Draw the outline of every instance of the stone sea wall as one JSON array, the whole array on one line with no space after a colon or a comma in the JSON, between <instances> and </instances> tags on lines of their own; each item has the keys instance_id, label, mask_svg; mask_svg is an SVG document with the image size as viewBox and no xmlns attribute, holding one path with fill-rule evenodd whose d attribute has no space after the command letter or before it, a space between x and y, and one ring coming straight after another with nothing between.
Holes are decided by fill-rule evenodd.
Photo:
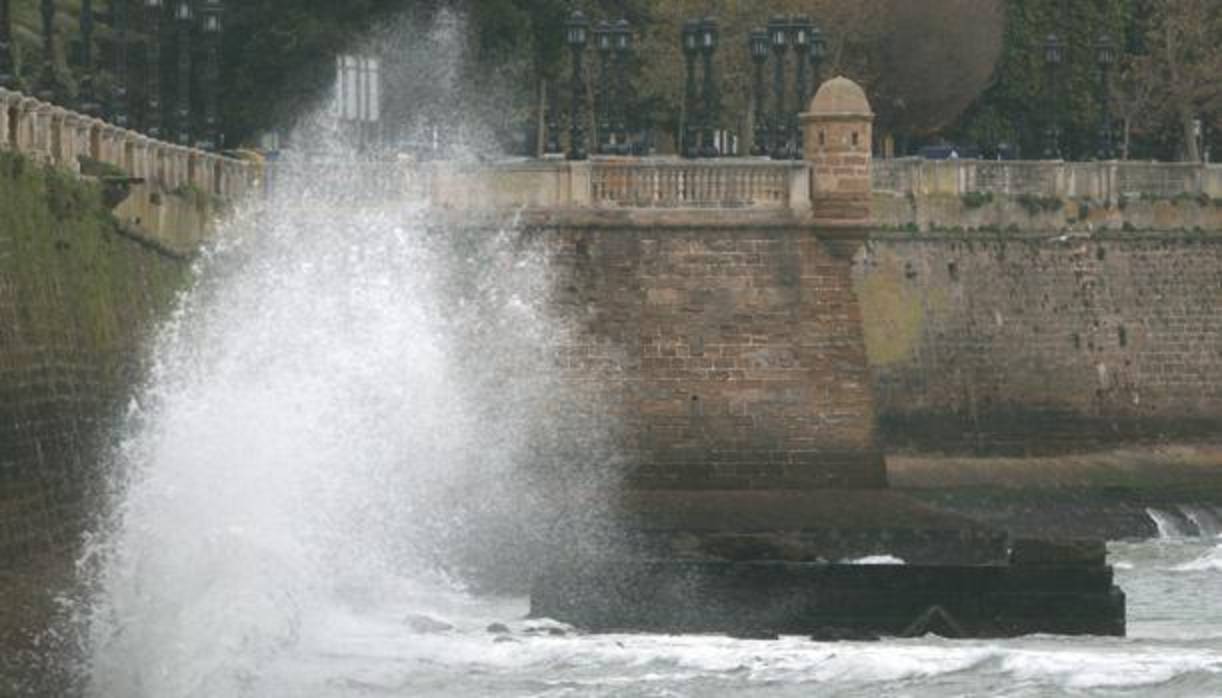
<instances>
[{"instance_id":1,"label":"stone sea wall","mask_svg":"<svg viewBox=\"0 0 1222 698\"><path fill-rule=\"evenodd\" d=\"M142 342L156 317L167 309L188 275L188 262L123 233L103 201L102 186L56 169L42 167L21 156L0 152L0 332L0 560L9 565L74 542L80 515L79 500L95 478L103 452L102 430L134 383Z\"/></svg>"},{"instance_id":2,"label":"stone sea wall","mask_svg":"<svg viewBox=\"0 0 1222 698\"><path fill-rule=\"evenodd\" d=\"M1127 233L1122 231L1058 231L1028 234L951 231L909 233L877 232L855 259L854 280L860 299L883 440L889 451L1034 454L1110 447L1128 442L1222 439L1222 260L1222 234L1199 231Z\"/></svg>"}]
</instances>

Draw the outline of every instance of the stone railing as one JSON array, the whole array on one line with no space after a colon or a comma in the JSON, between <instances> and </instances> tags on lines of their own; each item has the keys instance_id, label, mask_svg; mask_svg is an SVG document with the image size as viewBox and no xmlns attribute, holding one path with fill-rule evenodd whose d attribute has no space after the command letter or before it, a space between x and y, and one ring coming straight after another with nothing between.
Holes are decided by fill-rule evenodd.
<instances>
[{"instance_id":1,"label":"stone railing","mask_svg":"<svg viewBox=\"0 0 1222 698\"><path fill-rule=\"evenodd\" d=\"M207 195L225 199L236 199L255 188L258 178L258 166L253 163L152 139L142 134L117 127L100 120L15 92L0 89L0 149L19 152L38 162L81 173L82 157L110 165L135 178L143 179L150 189L172 191L190 186Z\"/></svg>"},{"instance_id":2,"label":"stone railing","mask_svg":"<svg viewBox=\"0 0 1222 698\"><path fill-rule=\"evenodd\" d=\"M598 159L580 162L560 160L522 160L492 163L314 162L298 170L290 163L273 165L268 172L271 188L293 181L293 186L352 199L415 201L446 209L693 209L810 210L809 166L802 162L774 162L766 159L692 161L664 158Z\"/></svg>"},{"instance_id":3,"label":"stone railing","mask_svg":"<svg viewBox=\"0 0 1222 698\"><path fill-rule=\"evenodd\" d=\"M972 192L1019 196L1023 195L1113 201L1128 197L1152 196L1162 198L1181 196L1202 196L1222 199L1222 165L1117 161L1079 163L1071 162L953 160L904 159L874 160L872 166L873 189L880 193L958 196Z\"/></svg>"}]
</instances>

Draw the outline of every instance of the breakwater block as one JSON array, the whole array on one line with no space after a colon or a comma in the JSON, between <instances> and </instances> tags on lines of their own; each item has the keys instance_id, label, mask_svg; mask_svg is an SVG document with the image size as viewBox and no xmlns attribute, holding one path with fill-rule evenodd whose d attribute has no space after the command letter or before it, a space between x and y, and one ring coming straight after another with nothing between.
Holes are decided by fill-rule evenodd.
<instances>
[{"instance_id":1,"label":"breakwater block","mask_svg":"<svg viewBox=\"0 0 1222 698\"><path fill-rule=\"evenodd\" d=\"M815 639L862 639L877 636L915 637L932 634L953 638L1000 638L1036 634L1124 636L1126 622L1124 593L1114 585L1112 567L1102 564L1056 560L1041 547L1040 564L950 565L864 565L762 561L614 560L573 564L551 570L535 579L531 597L531 615L553 618L595 632L722 633L740 637L767 637L775 635L808 635ZM1080 543L1064 547L1081 550Z\"/></svg>"}]
</instances>

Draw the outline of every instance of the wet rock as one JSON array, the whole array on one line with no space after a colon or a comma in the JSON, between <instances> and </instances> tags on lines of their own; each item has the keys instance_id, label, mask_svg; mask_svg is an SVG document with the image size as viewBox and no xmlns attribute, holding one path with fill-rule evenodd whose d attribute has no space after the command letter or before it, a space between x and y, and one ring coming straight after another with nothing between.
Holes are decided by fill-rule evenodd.
<instances>
[{"instance_id":1,"label":"wet rock","mask_svg":"<svg viewBox=\"0 0 1222 698\"><path fill-rule=\"evenodd\" d=\"M776 632L759 629L742 629L731 632L728 636L733 639L742 640L778 640L779 636Z\"/></svg>"},{"instance_id":2,"label":"wet rock","mask_svg":"<svg viewBox=\"0 0 1222 698\"><path fill-rule=\"evenodd\" d=\"M547 634L551 636L564 636L568 633L565 629L557 627L547 628Z\"/></svg>"},{"instance_id":3,"label":"wet rock","mask_svg":"<svg viewBox=\"0 0 1222 698\"><path fill-rule=\"evenodd\" d=\"M420 614L410 614L404 619L404 623L411 631L419 633L437 633L446 632L454 629L454 626L444 621Z\"/></svg>"},{"instance_id":4,"label":"wet rock","mask_svg":"<svg viewBox=\"0 0 1222 698\"><path fill-rule=\"evenodd\" d=\"M486 631L490 633L499 634L507 634L511 632L508 626L502 623L493 623L487 626Z\"/></svg>"},{"instance_id":5,"label":"wet rock","mask_svg":"<svg viewBox=\"0 0 1222 698\"><path fill-rule=\"evenodd\" d=\"M511 643L520 643L517 639L508 635L499 635L493 639L494 644Z\"/></svg>"}]
</instances>

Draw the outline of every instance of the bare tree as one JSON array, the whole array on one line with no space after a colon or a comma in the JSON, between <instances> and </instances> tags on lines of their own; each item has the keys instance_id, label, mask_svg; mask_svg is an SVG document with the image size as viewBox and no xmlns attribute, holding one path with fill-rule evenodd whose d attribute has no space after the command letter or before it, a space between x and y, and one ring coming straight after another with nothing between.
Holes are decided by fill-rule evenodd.
<instances>
[{"instance_id":1,"label":"bare tree","mask_svg":"<svg viewBox=\"0 0 1222 698\"><path fill-rule=\"evenodd\" d=\"M1201 161L1197 130L1198 119L1204 124L1222 108L1222 4L1216 0L1158 0L1154 7L1154 22L1148 38L1149 53L1147 70L1159 100L1171 112L1180 126L1186 161Z\"/></svg>"}]
</instances>

